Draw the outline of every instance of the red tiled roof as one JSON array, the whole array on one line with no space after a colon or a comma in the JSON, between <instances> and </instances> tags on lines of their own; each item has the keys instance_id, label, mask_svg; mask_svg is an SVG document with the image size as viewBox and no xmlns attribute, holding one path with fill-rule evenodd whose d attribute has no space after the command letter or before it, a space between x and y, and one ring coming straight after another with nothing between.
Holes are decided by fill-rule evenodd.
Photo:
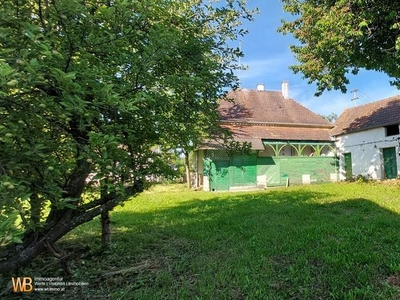
<instances>
[{"instance_id":1,"label":"red tiled roof","mask_svg":"<svg viewBox=\"0 0 400 300\"><path fill-rule=\"evenodd\" d=\"M330 128L310 127L304 127L296 126L298 127L288 126L278 126L256 125L240 125L224 124L223 127L229 129L229 130L237 140L258 139L272 140L297 141L330 141L330 136L329 134Z\"/></svg>"},{"instance_id":2,"label":"red tiled roof","mask_svg":"<svg viewBox=\"0 0 400 300\"><path fill-rule=\"evenodd\" d=\"M234 140L240 142L252 142L252 150L260 150L264 149L262 140L299 141L327 142L330 141L330 133L331 127L327 127L323 128L314 126L300 126L280 125L276 126L268 125L261 125L247 124L241 123L243 124L222 124L222 127L228 129L231 133ZM223 140L210 140L203 143L198 149L219 149L224 147Z\"/></svg>"},{"instance_id":3,"label":"red tiled roof","mask_svg":"<svg viewBox=\"0 0 400 300\"><path fill-rule=\"evenodd\" d=\"M320 116L311 111L292 99L285 99L280 92L240 89L235 91L229 92L227 98L232 101L222 101L218 110L221 118L221 126L227 129L232 133L232 137L235 141L252 143L252 149L256 150L260 150L264 149L262 140L303 141L307 141L324 142L331 141L329 132L334 126ZM223 142L216 140L209 140L201 145L199 149L216 149L224 147Z\"/></svg>"},{"instance_id":4,"label":"red tiled roof","mask_svg":"<svg viewBox=\"0 0 400 300\"><path fill-rule=\"evenodd\" d=\"M254 90L241 89L229 92L227 98L234 101L221 101L219 111L222 121L257 122L276 124L307 124L329 126L329 122L292 99L285 99L280 92L272 91L262 91Z\"/></svg>"},{"instance_id":5,"label":"red tiled roof","mask_svg":"<svg viewBox=\"0 0 400 300\"><path fill-rule=\"evenodd\" d=\"M390 125L399 124L400 122L400 95L392 97L375 102L351 108L347 109L340 115L335 124L335 126L331 132L331 135L336 136L359 131Z\"/></svg>"},{"instance_id":6,"label":"red tiled roof","mask_svg":"<svg viewBox=\"0 0 400 300\"><path fill-rule=\"evenodd\" d=\"M220 104L219 111L223 126L231 131L235 140L264 139L280 140L315 141L330 141L329 131L333 127L330 123L320 116L311 111L292 99L286 99L282 96L281 92L240 89L229 93L227 97L233 101L224 101Z\"/></svg>"}]
</instances>

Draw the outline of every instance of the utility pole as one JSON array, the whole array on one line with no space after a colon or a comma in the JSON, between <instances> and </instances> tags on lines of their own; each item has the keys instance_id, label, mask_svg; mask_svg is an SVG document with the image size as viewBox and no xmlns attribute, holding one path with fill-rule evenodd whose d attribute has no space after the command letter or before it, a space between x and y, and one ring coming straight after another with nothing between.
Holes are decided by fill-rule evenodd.
<instances>
[{"instance_id":1,"label":"utility pole","mask_svg":"<svg viewBox=\"0 0 400 300\"><path fill-rule=\"evenodd\" d=\"M357 96L358 89L355 89L351 91L353 94L353 98L350 100L354 102L354 106L357 106L357 101L359 98Z\"/></svg>"}]
</instances>

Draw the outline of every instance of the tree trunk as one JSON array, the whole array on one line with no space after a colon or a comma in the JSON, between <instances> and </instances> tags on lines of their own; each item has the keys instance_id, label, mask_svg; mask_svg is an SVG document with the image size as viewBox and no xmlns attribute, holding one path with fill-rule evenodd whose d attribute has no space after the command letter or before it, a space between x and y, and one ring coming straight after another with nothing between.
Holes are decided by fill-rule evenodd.
<instances>
[{"instance_id":1,"label":"tree trunk","mask_svg":"<svg viewBox=\"0 0 400 300\"><path fill-rule=\"evenodd\" d=\"M102 238L102 247L103 249L107 249L110 247L111 243L111 222L110 218L109 211L104 211L106 212L102 212L101 217Z\"/></svg>"},{"instance_id":2,"label":"tree trunk","mask_svg":"<svg viewBox=\"0 0 400 300\"><path fill-rule=\"evenodd\" d=\"M7 247L0 258L0 274L11 274L16 272L20 268L30 263L31 261L45 250L48 249L48 244L52 245L62 237L78 226L91 220L98 215L115 207L122 199L117 197L103 201L100 198L99 203L103 202L102 204L82 212L72 209L65 210L63 216L55 222L51 228L46 228L43 232L37 233L31 232L24 237L23 244L13 244Z\"/></svg>"},{"instance_id":3,"label":"tree trunk","mask_svg":"<svg viewBox=\"0 0 400 300\"><path fill-rule=\"evenodd\" d=\"M101 216L101 220L102 240L102 246L103 250L105 250L109 248L111 244L111 231L110 218L109 211L102 211ZM105 185L105 180L100 183L101 194L101 198L106 198L108 194L108 189L106 183Z\"/></svg>"},{"instance_id":4,"label":"tree trunk","mask_svg":"<svg viewBox=\"0 0 400 300\"><path fill-rule=\"evenodd\" d=\"M42 206L42 202L38 195L39 194L33 193L32 194L30 197L31 213L30 221L32 228L36 228L36 227L40 222L41 212Z\"/></svg>"},{"instance_id":5,"label":"tree trunk","mask_svg":"<svg viewBox=\"0 0 400 300\"><path fill-rule=\"evenodd\" d=\"M132 195L136 195L144 190L142 182L138 181L132 186L126 188L125 197L119 196L115 194L109 194L106 196L88 203L80 205L77 209L68 208L58 212L52 214L53 218L48 219L48 225L40 232L31 232L26 234L23 239L23 244L13 244L8 246L4 251L0 253L0 274L14 274L18 269L27 265L36 257L49 247L47 245L54 245L59 239L78 226L91 220L104 212L108 212Z\"/></svg>"},{"instance_id":6,"label":"tree trunk","mask_svg":"<svg viewBox=\"0 0 400 300\"><path fill-rule=\"evenodd\" d=\"M190 189L192 186L191 182L191 178L189 162L189 152L187 151L184 152L185 158L185 170L187 186Z\"/></svg>"}]
</instances>

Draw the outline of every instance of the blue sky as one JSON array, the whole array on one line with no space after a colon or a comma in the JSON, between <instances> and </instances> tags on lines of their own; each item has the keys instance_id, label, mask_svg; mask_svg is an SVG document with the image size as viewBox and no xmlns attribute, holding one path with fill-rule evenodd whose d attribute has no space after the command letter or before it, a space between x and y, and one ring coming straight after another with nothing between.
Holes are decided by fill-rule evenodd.
<instances>
[{"instance_id":1,"label":"blue sky","mask_svg":"<svg viewBox=\"0 0 400 300\"><path fill-rule=\"evenodd\" d=\"M284 36L276 31L282 19L292 17L283 11L281 0L249 0L247 5L251 8L258 7L260 11L253 22L246 22L244 26L250 32L242 38L241 46L245 56L241 59L241 63L249 68L240 72L241 88L255 89L257 84L264 84L266 90L281 90L281 83L285 80L289 82L289 96L318 114L327 115L334 112L338 115L346 108L354 106L352 90L357 89L358 105L383 99L400 93L397 89L389 84L390 79L386 74L369 71L362 71L356 76L349 76L350 83L347 87L348 91L345 95L339 91L326 91L321 97L315 97L315 84L309 85L306 80L301 78L303 74L295 74L289 69L290 65L296 64L296 61L288 46L297 42L291 35Z\"/></svg>"}]
</instances>

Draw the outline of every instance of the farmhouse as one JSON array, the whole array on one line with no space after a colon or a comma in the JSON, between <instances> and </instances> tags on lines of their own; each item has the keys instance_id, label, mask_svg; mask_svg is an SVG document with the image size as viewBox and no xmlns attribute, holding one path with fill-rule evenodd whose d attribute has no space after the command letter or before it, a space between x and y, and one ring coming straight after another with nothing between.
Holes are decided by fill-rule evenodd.
<instances>
[{"instance_id":1,"label":"farmhouse","mask_svg":"<svg viewBox=\"0 0 400 300\"><path fill-rule=\"evenodd\" d=\"M340 115L331 133L334 138L338 153L339 161L339 179L344 179L359 175L372 179L388 179L397 178L400 174L400 136L399 132L400 116L400 95L375 102L347 109Z\"/></svg>"},{"instance_id":2,"label":"farmhouse","mask_svg":"<svg viewBox=\"0 0 400 300\"><path fill-rule=\"evenodd\" d=\"M296 184L336 180L336 162L334 154L334 146L329 133L333 126L323 118L309 110L289 97L289 85L285 81L282 85L282 91L265 91L263 85L258 85L255 90L241 89L231 91L228 96L232 101L222 101L219 107L219 111L221 126L231 131L234 142L251 142L251 151L244 153L228 151L225 146L215 141L209 141L197 149L197 177L198 185L203 185L203 189L212 191L261 188L291 184Z\"/></svg>"}]
</instances>

